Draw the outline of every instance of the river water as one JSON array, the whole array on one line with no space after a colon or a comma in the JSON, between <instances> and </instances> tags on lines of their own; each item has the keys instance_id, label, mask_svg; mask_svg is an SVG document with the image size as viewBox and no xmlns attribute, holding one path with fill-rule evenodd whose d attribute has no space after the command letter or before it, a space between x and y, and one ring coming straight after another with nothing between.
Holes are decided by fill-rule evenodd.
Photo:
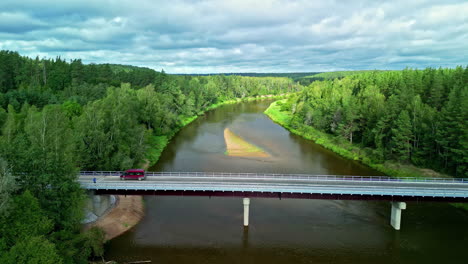
<instances>
[{"instance_id":1,"label":"river water","mask_svg":"<svg viewBox=\"0 0 468 264\"><path fill-rule=\"evenodd\" d=\"M390 206L388 202L279 199L257 198L250 201L250 225L248 229L243 229L243 207L241 198L195 197L156 197L148 196L144 198L146 214L142 221L127 233L110 241L106 246L106 259L122 262L149 260L156 263L357 263L468 263L468 214L447 204L439 203L408 203L402 218L402 229L396 232L390 225ZM270 120L263 112L272 101L260 101L224 106L209 112L181 130L164 151L158 164L149 170L158 171L253 172L272 173L291 173L357 175L382 175L380 173L360 164L343 158L311 142L294 135ZM224 154L226 150L223 133L226 127L246 140L264 149L271 156L258 158L230 157Z\"/></svg>"}]
</instances>

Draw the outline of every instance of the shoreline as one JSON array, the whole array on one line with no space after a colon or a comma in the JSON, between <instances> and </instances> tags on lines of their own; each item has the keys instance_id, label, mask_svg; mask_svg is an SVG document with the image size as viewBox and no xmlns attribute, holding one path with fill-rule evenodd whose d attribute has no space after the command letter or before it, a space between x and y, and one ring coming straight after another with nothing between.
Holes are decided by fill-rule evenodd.
<instances>
[{"instance_id":1,"label":"shoreline","mask_svg":"<svg viewBox=\"0 0 468 264\"><path fill-rule=\"evenodd\" d=\"M110 240L124 233L139 223L144 216L144 211L143 196L116 196L116 204L111 208L109 208L105 214L101 216L94 222L84 225L84 230L87 230L93 227L99 227L105 232L105 241ZM234 99L221 102L208 106L205 110L194 116L186 117L181 119L181 126L170 134L157 136L153 134L149 139L153 147L148 150L145 160L142 161L141 166L145 170L157 163L164 149L169 143L173 136L175 136L179 130L189 124L208 111L212 110L224 105L261 100L268 99L282 99L294 93L285 93L287 94L273 95L265 95L254 97L247 97L240 99Z\"/></svg>"},{"instance_id":2,"label":"shoreline","mask_svg":"<svg viewBox=\"0 0 468 264\"><path fill-rule=\"evenodd\" d=\"M336 142L338 139L332 135L327 134L309 126L303 131L290 127L289 123L292 118L291 114L280 110L280 105L277 103L285 100L279 100L272 103L264 112L271 120L285 128L292 133L311 141L345 158L357 161L371 168L393 177L413 177L417 178L428 177L439 177L443 178L451 176L441 174L432 170L418 167L411 165L405 165L397 163L386 162L377 164L372 162L370 158L365 155L358 146L352 145L350 143ZM458 203L450 203L455 207L468 211L468 204Z\"/></svg>"},{"instance_id":3,"label":"shoreline","mask_svg":"<svg viewBox=\"0 0 468 264\"><path fill-rule=\"evenodd\" d=\"M181 126L171 133L172 134L158 136L154 135L151 136L150 140L153 144L153 147L148 150L146 159L141 163L148 166L147 168L155 165L166 146L170 143L172 137L176 135L178 131L195 120L200 116L204 115L208 111L215 109L221 106L238 103L255 101L269 99L283 99L295 93L285 93L277 95L262 95L254 97L247 97L240 99L240 98L223 101L206 107L206 108L196 115L188 117L181 118Z\"/></svg>"},{"instance_id":4,"label":"shoreline","mask_svg":"<svg viewBox=\"0 0 468 264\"><path fill-rule=\"evenodd\" d=\"M105 237L105 241L110 240L124 233L136 225L142 219L144 215L144 211L143 200L142 196L128 196L118 195L114 206L110 208L101 216L95 221L91 223L84 225L84 230L88 230L93 227L97 227L104 231Z\"/></svg>"}]
</instances>

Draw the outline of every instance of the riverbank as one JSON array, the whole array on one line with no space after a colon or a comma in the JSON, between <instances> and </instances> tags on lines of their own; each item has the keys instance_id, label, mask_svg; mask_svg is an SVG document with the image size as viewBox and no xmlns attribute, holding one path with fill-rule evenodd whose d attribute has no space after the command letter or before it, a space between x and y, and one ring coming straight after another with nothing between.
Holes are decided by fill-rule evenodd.
<instances>
[{"instance_id":1,"label":"riverbank","mask_svg":"<svg viewBox=\"0 0 468 264\"><path fill-rule=\"evenodd\" d=\"M264 95L253 97L248 97L229 100L224 101L213 104L205 108L205 110L201 112L196 115L187 117L180 117L179 122L180 126L170 134L166 135L152 135L148 140L150 143L151 148L147 152L146 158L143 162L140 167L147 168L153 166L159 159L163 151L174 135L182 128L189 124L208 111L209 111L224 105L234 104L244 102L248 102L260 100L271 99L283 99L293 94L294 93L284 93L286 94L274 95Z\"/></svg>"},{"instance_id":2,"label":"riverbank","mask_svg":"<svg viewBox=\"0 0 468 264\"><path fill-rule=\"evenodd\" d=\"M116 197L117 198L115 206L94 222L85 226L84 228L85 230L89 229L93 227L97 227L103 230L105 234L105 241L110 240L124 233L128 230L134 226L143 218L144 214L144 208L142 196L125 196L121 195Z\"/></svg>"},{"instance_id":3,"label":"riverbank","mask_svg":"<svg viewBox=\"0 0 468 264\"><path fill-rule=\"evenodd\" d=\"M447 175L439 173L429 169L421 168L410 165L401 164L394 162L387 161L383 163L374 163L370 157L366 155L364 151L357 146L350 143L343 139L317 130L312 127L304 125L294 128L289 125L292 118L292 114L281 110L281 104L286 100L280 100L272 103L264 113L276 123L288 129L289 131L306 139L311 140L320 145L346 158L361 162L362 163L387 175L395 177L420 177L418 178L429 177L439 178L452 177ZM454 206L468 210L468 204L453 204Z\"/></svg>"},{"instance_id":4,"label":"riverbank","mask_svg":"<svg viewBox=\"0 0 468 264\"><path fill-rule=\"evenodd\" d=\"M116 206L110 210L96 221L86 226L85 229L86 229L96 226L101 228L105 233L105 239L109 240L122 234L134 226L143 218L144 214L143 198L140 196L118 196L117 199ZM194 116L180 118L180 125L177 130L168 135L152 135L147 139L152 147L147 152L146 158L140 165L140 167L146 169L153 165L158 161L160 156L172 137L182 128L194 121L194 120L208 111L224 105L252 101L268 99L280 99L288 96L291 94L282 94L280 95L269 95L254 97L249 97L241 99L229 100L208 106L204 111Z\"/></svg>"},{"instance_id":5,"label":"riverbank","mask_svg":"<svg viewBox=\"0 0 468 264\"><path fill-rule=\"evenodd\" d=\"M95 226L100 228L104 231L106 240L109 240L122 234L137 224L144 216L143 196L118 196L117 201L115 206L93 223L85 226L85 230ZM149 136L146 140L150 143L151 148L147 151L146 158L139 166L141 168L146 169L155 164L159 159L164 149L169 143L171 139L180 129L189 124L208 111L224 105L268 99L278 99L285 98L292 94L283 94L279 95L267 95L255 97L249 97L241 99L229 100L208 106L205 110L197 115L188 117L180 117L180 127L168 135L163 135L159 136L153 135Z\"/></svg>"}]
</instances>

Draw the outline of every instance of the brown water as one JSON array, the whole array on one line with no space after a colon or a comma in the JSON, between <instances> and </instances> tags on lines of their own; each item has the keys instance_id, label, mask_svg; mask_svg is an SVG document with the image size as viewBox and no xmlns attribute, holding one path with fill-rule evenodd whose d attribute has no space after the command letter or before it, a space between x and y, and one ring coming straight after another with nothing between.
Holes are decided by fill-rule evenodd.
<instances>
[{"instance_id":1,"label":"brown water","mask_svg":"<svg viewBox=\"0 0 468 264\"><path fill-rule=\"evenodd\" d=\"M123 262L142 260L151 260L156 263L342 263L468 263L468 214L447 204L429 203L408 203L407 210L403 211L402 231L395 231L389 224L390 206L389 202L276 199L251 199L250 212L250 226L247 230L242 227L243 206L240 198L179 197L155 197L149 196L145 198L146 215L141 222L127 233L109 242L106 247L106 258ZM294 135L270 120L263 112L269 105L269 100L225 106L209 112L180 131L166 149L157 165L151 169L157 171L201 171L331 174L364 175L377 175L381 174L355 162L343 158L311 142ZM223 134L224 128L228 128L238 135L268 152L272 156L267 158L253 158L231 157L224 155L226 149Z\"/></svg>"}]
</instances>

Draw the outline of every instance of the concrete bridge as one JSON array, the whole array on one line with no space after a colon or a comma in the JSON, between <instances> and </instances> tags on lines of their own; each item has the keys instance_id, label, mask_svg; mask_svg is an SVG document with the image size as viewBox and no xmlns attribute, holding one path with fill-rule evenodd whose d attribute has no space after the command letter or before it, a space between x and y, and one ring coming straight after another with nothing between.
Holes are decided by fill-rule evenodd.
<instances>
[{"instance_id":1,"label":"concrete bridge","mask_svg":"<svg viewBox=\"0 0 468 264\"><path fill-rule=\"evenodd\" d=\"M96 195L103 194L136 195L168 195L191 196L220 196L243 197L244 211L244 226L248 226L250 198L256 197L277 198L323 199L344 200L379 200L390 201L392 206L391 224L396 230L400 230L401 216L401 210L406 209L406 201L415 201L462 202L468 202L468 179L452 178L394 178L383 176L354 176L332 175L279 174L237 173L178 172L146 172L147 179L143 181L129 180L121 181L119 176L123 172L115 171L84 171L79 173L79 182L83 188L94 191Z\"/></svg>"}]
</instances>

